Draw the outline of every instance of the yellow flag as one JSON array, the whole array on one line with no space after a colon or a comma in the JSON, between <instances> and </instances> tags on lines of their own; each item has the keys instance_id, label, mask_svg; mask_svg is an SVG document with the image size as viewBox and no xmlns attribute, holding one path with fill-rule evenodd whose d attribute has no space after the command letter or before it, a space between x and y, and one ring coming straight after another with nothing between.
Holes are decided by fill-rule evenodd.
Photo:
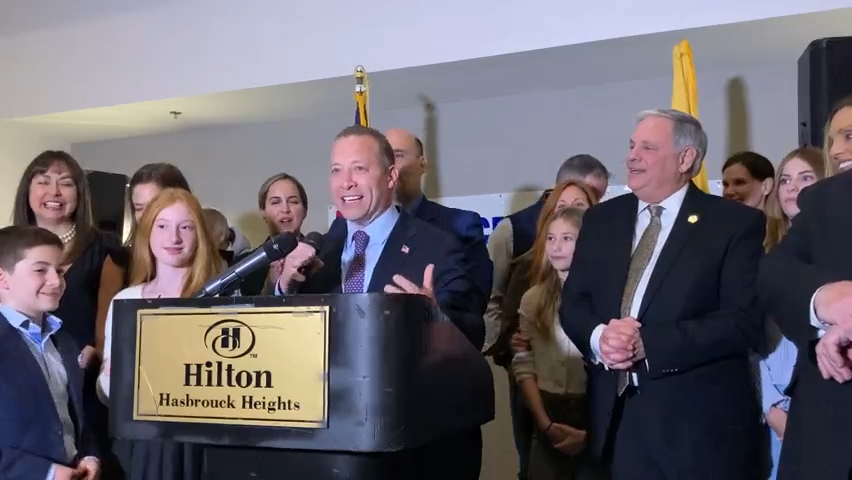
<instances>
[{"instance_id":1,"label":"yellow flag","mask_svg":"<svg viewBox=\"0 0 852 480\"><path fill-rule=\"evenodd\" d=\"M691 48L688 40L683 40L673 48L673 76L672 99L672 109L684 112L698 118L698 97L696 77ZM706 170L706 163L702 163L700 172L693 178L693 182L704 192L709 193L709 188Z\"/></svg>"},{"instance_id":2,"label":"yellow flag","mask_svg":"<svg viewBox=\"0 0 852 480\"><path fill-rule=\"evenodd\" d=\"M356 104L354 124L367 127L370 126L368 111L368 107L369 83L366 71L360 64L355 71L356 86L354 98Z\"/></svg>"}]
</instances>

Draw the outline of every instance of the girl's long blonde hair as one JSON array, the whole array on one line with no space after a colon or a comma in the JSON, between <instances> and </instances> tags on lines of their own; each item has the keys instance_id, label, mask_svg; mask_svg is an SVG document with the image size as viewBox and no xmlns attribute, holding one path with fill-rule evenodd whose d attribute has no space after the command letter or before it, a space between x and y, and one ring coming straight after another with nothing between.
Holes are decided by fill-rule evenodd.
<instances>
[{"instance_id":1,"label":"girl's long blonde hair","mask_svg":"<svg viewBox=\"0 0 852 480\"><path fill-rule=\"evenodd\" d=\"M787 154L777 167L774 186L767 200L765 211L767 216L766 233L763 246L767 252L779 243L786 234L790 226L790 220L782 211L778 196L779 192L781 175L786 164L793 159L800 159L809 165L818 179L824 179L828 173L824 155L819 149L812 147L803 147L794 150Z\"/></svg>"},{"instance_id":2,"label":"girl's long blonde hair","mask_svg":"<svg viewBox=\"0 0 852 480\"><path fill-rule=\"evenodd\" d=\"M546 255L547 231L553 222L561 220L567 222L579 231L581 229L584 210L578 208L568 207L553 211L542 223L543 232L538 234L535 241L535 246L533 250L538 267L532 271L532 286L539 286L539 295L535 297L531 312L533 323L536 329L545 337L549 337L553 334L554 320L559 307L562 288L562 283L555 268L549 262Z\"/></svg>"},{"instance_id":3,"label":"girl's long blonde hair","mask_svg":"<svg viewBox=\"0 0 852 480\"><path fill-rule=\"evenodd\" d=\"M130 285L138 285L150 282L156 277L156 260L150 247L150 238L155 220L162 210L177 203L181 203L186 206L195 225L196 243L189 261L190 270L181 292L181 297L185 298L197 291L208 281L220 273L222 269L221 258L205 223L201 205L194 195L183 189L168 188L160 192L145 209L136 230L132 245L132 260Z\"/></svg>"}]
</instances>

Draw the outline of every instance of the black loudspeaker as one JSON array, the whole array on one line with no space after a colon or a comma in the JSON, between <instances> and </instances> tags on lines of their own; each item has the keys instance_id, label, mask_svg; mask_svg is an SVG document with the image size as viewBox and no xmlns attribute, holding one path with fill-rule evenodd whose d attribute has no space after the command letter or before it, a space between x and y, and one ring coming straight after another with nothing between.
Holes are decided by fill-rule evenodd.
<instances>
[{"instance_id":1,"label":"black loudspeaker","mask_svg":"<svg viewBox=\"0 0 852 480\"><path fill-rule=\"evenodd\" d=\"M102 231L116 234L119 238L123 238L123 232L127 208L126 192L129 179L126 175L92 170L86 172L87 180L91 194L91 201L95 226Z\"/></svg>"},{"instance_id":2,"label":"black loudspeaker","mask_svg":"<svg viewBox=\"0 0 852 480\"><path fill-rule=\"evenodd\" d=\"M824 137L824 128L829 114L837 102L846 96L852 94L852 37L835 37L816 40L810 43L798 60L798 93L799 147L812 146L822 149Z\"/></svg>"}]
</instances>

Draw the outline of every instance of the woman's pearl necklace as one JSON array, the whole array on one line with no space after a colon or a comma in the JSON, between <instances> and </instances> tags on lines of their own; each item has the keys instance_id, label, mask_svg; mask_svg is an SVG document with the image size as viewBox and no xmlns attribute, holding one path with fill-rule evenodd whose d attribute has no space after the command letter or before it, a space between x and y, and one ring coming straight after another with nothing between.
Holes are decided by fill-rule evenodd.
<instances>
[{"instance_id":1,"label":"woman's pearl necklace","mask_svg":"<svg viewBox=\"0 0 852 480\"><path fill-rule=\"evenodd\" d=\"M72 224L71 228L65 233L61 235L59 235L59 237L63 245L67 244L73 240L76 234L76 224Z\"/></svg>"}]
</instances>

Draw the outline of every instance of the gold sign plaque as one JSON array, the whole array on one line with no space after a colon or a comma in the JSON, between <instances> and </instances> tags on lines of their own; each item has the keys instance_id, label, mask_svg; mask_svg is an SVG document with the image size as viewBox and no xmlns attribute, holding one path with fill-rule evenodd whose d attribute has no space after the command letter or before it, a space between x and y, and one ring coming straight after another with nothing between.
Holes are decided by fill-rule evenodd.
<instances>
[{"instance_id":1,"label":"gold sign plaque","mask_svg":"<svg viewBox=\"0 0 852 480\"><path fill-rule=\"evenodd\" d=\"M328 307L287 307L266 308L156 309L139 310L137 316L136 370L134 389L134 420L307 428L327 428L328 370Z\"/></svg>"}]
</instances>

